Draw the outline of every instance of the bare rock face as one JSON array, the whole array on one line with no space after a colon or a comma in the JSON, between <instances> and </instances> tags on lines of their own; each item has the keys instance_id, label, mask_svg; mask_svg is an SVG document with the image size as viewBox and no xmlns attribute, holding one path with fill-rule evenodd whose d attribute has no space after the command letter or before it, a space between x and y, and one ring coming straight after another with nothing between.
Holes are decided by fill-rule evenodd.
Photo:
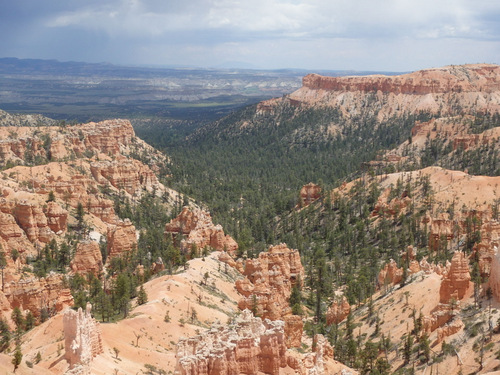
<instances>
[{"instance_id":1,"label":"bare rock face","mask_svg":"<svg viewBox=\"0 0 500 375\"><path fill-rule=\"evenodd\" d=\"M73 298L69 289L64 287L63 279L62 275L50 274L45 278L33 278L22 280L16 282L6 283L4 290L5 297L9 302L11 309L18 307L22 310L30 310L35 317L39 317L41 313L41 309L45 307L48 311L55 312L61 311L65 308L73 305Z\"/></svg>"},{"instance_id":2,"label":"bare rock face","mask_svg":"<svg viewBox=\"0 0 500 375\"><path fill-rule=\"evenodd\" d=\"M129 120L115 119L113 120L108 120L97 123L90 123L82 126L82 131L84 135L84 142L86 147L96 149L103 153L117 155L120 151L121 147L130 145L135 135L133 128Z\"/></svg>"},{"instance_id":3,"label":"bare rock face","mask_svg":"<svg viewBox=\"0 0 500 375\"><path fill-rule=\"evenodd\" d=\"M409 206L411 202L410 198L406 196L398 197L389 200L392 188L386 188L381 194L377 200L373 211L372 216L384 215L388 215L395 216L400 214L405 208Z\"/></svg>"},{"instance_id":4,"label":"bare rock face","mask_svg":"<svg viewBox=\"0 0 500 375\"><path fill-rule=\"evenodd\" d=\"M222 226L213 224L210 214L200 209L193 209L188 207L184 207L181 213L169 223L166 224L165 230L165 234L175 236L179 234L186 236L181 242L180 246L183 251L188 251L194 244L199 250L208 247L221 251L227 251L231 256L235 255L238 245L230 235L225 235Z\"/></svg>"},{"instance_id":5,"label":"bare rock face","mask_svg":"<svg viewBox=\"0 0 500 375\"><path fill-rule=\"evenodd\" d=\"M22 229L18 226L14 218L11 214L0 212L0 236L5 240L20 238L22 237L24 233Z\"/></svg>"},{"instance_id":6,"label":"bare rock face","mask_svg":"<svg viewBox=\"0 0 500 375\"><path fill-rule=\"evenodd\" d=\"M50 229L48 225L47 219L40 206L35 205L22 201L16 205L13 213L19 226L24 230L29 240L33 242L37 240L44 243L48 243L52 239L54 234Z\"/></svg>"},{"instance_id":7,"label":"bare rock face","mask_svg":"<svg viewBox=\"0 0 500 375\"><path fill-rule=\"evenodd\" d=\"M492 259L490 276L488 281L489 287L491 287L493 294L497 300L500 300L500 252L498 246L494 247L495 253L493 259Z\"/></svg>"},{"instance_id":8,"label":"bare rock face","mask_svg":"<svg viewBox=\"0 0 500 375\"><path fill-rule=\"evenodd\" d=\"M448 242L453 239L453 228L455 224L453 220L449 220L444 218L431 218L430 220L431 226L429 236L429 245L432 250L437 250L442 240L446 240Z\"/></svg>"},{"instance_id":9,"label":"bare rock face","mask_svg":"<svg viewBox=\"0 0 500 375\"><path fill-rule=\"evenodd\" d=\"M218 260L236 269L241 273L245 272L244 271L243 261L240 257L236 262L227 252L223 251L219 254L219 256Z\"/></svg>"},{"instance_id":10,"label":"bare rock face","mask_svg":"<svg viewBox=\"0 0 500 375\"><path fill-rule=\"evenodd\" d=\"M398 268L395 261L391 259L380 272L378 276L378 280L380 287L393 284L397 284L401 282L403 274L403 268Z\"/></svg>"},{"instance_id":11,"label":"bare rock face","mask_svg":"<svg viewBox=\"0 0 500 375\"><path fill-rule=\"evenodd\" d=\"M303 325L304 325L302 317L295 315L288 315L284 317L285 327L284 326L285 331L285 335L286 347L289 348L296 347L296 348L301 346L302 335L303 331Z\"/></svg>"},{"instance_id":12,"label":"bare rock face","mask_svg":"<svg viewBox=\"0 0 500 375\"><path fill-rule=\"evenodd\" d=\"M463 252L456 252L452 259L450 268L448 272L441 282L440 293L440 303L449 303L450 299L460 300L464 298L465 294L469 288L471 278L468 265L468 260Z\"/></svg>"},{"instance_id":13,"label":"bare rock face","mask_svg":"<svg viewBox=\"0 0 500 375\"><path fill-rule=\"evenodd\" d=\"M423 317L422 324L423 331L429 336L432 332L445 326L449 322L453 319L454 313L449 305L445 304L440 304L435 307L432 311L430 315Z\"/></svg>"},{"instance_id":14,"label":"bare rock face","mask_svg":"<svg viewBox=\"0 0 500 375\"><path fill-rule=\"evenodd\" d=\"M480 91L491 92L500 90L499 67L495 65L488 65L484 64L458 67L448 67L424 70L398 76L386 76L376 75L368 77L323 77L316 74L309 74L303 78L303 86L317 90L340 91L352 91L375 92L380 91L385 93L402 94L423 95L435 93L463 92Z\"/></svg>"},{"instance_id":15,"label":"bare rock face","mask_svg":"<svg viewBox=\"0 0 500 375\"><path fill-rule=\"evenodd\" d=\"M280 368L286 367L286 348L284 336L284 323L280 321L271 321L253 317L250 311L245 310L237 320L235 324L227 327L214 327L202 335L180 340L177 345L177 366L176 373L182 375L216 375L255 374L259 372L272 375L278 375Z\"/></svg>"},{"instance_id":16,"label":"bare rock face","mask_svg":"<svg viewBox=\"0 0 500 375\"><path fill-rule=\"evenodd\" d=\"M300 191L300 207L305 207L309 205L321 197L321 187L311 182L311 183L308 184L303 186Z\"/></svg>"},{"instance_id":17,"label":"bare rock face","mask_svg":"<svg viewBox=\"0 0 500 375\"><path fill-rule=\"evenodd\" d=\"M103 264L101 251L98 243L94 241L83 241L78 243L76 251L74 258L71 262L70 267L74 273L79 273L84 275L90 272L97 276L103 268Z\"/></svg>"},{"instance_id":18,"label":"bare rock face","mask_svg":"<svg viewBox=\"0 0 500 375\"><path fill-rule=\"evenodd\" d=\"M92 175L97 182L104 185L107 181L113 186L118 189L123 189L132 195L138 195L142 188L151 191L154 186L158 186L158 181L153 171L146 165L136 160L130 159L123 159L119 160L93 162L90 166Z\"/></svg>"},{"instance_id":19,"label":"bare rock face","mask_svg":"<svg viewBox=\"0 0 500 375\"><path fill-rule=\"evenodd\" d=\"M307 354L303 362L307 370L307 375L318 375L326 373L325 363L329 359L333 358L334 352L333 348L328 341L324 336L320 334L316 334L313 339L314 347L315 345L314 352Z\"/></svg>"},{"instance_id":20,"label":"bare rock face","mask_svg":"<svg viewBox=\"0 0 500 375\"><path fill-rule=\"evenodd\" d=\"M245 264L245 268L244 273L245 279L236 281L236 288L244 297L238 302L238 306L241 310L248 309L257 311L257 315L263 318L268 318L272 320L280 319L291 313L289 302L292 286L297 282L304 280L304 270L301 263L299 251L287 248L286 244L280 244L269 248L268 252L262 252L257 259L248 259Z\"/></svg>"},{"instance_id":21,"label":"bare rock face","mask_svg":"<svg viewBox=\"0 0 500 375\"><path fill-rule=\"evenodd\" d=\"M64 210L60 205L55 202L48 202L46 207L44 210L47 219L47 223L49 227L54 233L65 232L67 228L68 211Z\"/></svg>"},{"instance_id":22,"label":"bare rock face","mask_svg":"<svg viewBox=\"0 0 500 375\"><path fill-rule=\"evenodd\" d=\"M347 300L348 299L343 295L341 301L335 301L328 309L326 316L327 325L338 324L344 320L349 314L351 310L351 307Z\"/></svg>"},{"instance_id":23,"label":"bare rock face","mask_svg":"<svg viewBox=\"0 0 500 375\"><path fill-rule=\"evenodd\" d=\"M478 64L474 65L448 66L440 68L423 70L411 73L394 76L375 75L363 76L326 77L315 74L304 76L301 88L282 98L267 100L258 105L256 115L275 114L281 106L300 107L306 108L316 106L337 108L345 118L351 118L368 110L380 120L386 120L392 117L400 117L407 113L417 113L421 111L439 113L443 116L472 112L494 112L500 109L498 94L500 83L500 65ZM376 99L377 107L367 106L367 101Z\"/></svg>"},{"instance_id":24,"label":"bare rock face","mask_svg":"<svg viewBox=\"0 0 500 375\"><path fill-rule=\"evenodd\" d=\"M116 215L114 209L113 201L108 199L91 195L87 200L87 207L89 208L89 212L94 215L98 217L106 223L111 224L115 224L117 216Z\"/></svg>"},{"instance_id":25,"label":"bare rock face","mask_svg":"<svg viewBox=\"0 0 500 375\"><path fill-rule=\"evenodd\" d=\"M135 227L128 218L124 220L117 221L115 226L109 226L107 232L108 254L108 260L118 256L122 256L128 253L133 249L137 247L137 240Z\"/></svg>"},{"instance_id":26,"label":"bare rock face","mask_svg":"<svg viewBox=\"0 0 500 375\"><path fill-rule=\"evenodd\" d=\"M484 223L481 228L481 242L475 245L473 249L474 253L473 254L479 259L479 267L482 277L489 279L489 286L494 290L492 291L498 290L498 286L493 284L498 284L499 274L499 268L497 256L499 245L500 247L500 222L495 220L491 220ZM499 294L495 294L498 299Z\"/></svg>"},{"instance_id":27,"label":"bare rock face","mask_svg":"<svg viewBox=\"0 0 500 375\"><path fill-rule=\"evenodd\" d=\"M452 321L437 329L437 340L436 344L442 342L445 338L454 334L458 332L464 328L465 326L460 317L455 317Z\"/></svg>"},{"instance_id":28,"label":"bare rock face","mask_svg":"<svg viewBox=\"0 0 500 375\"><path fill-rule=\"evenodd\" d=\"M91 306L88 302L85 313L80 307L77 312L73 310L69 309L64 312L63 322L65 341L65 358L68 362L71 369L78 365L88 368L93 358L99 354L103 353L100 325L91 315Z\"/></svg>"}]
</instances>

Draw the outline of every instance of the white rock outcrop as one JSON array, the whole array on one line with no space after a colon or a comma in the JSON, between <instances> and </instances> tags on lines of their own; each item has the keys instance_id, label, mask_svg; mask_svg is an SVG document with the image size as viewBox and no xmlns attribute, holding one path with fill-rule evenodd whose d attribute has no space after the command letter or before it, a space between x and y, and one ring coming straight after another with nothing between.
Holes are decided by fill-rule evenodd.
<instances>
[{"instance_id":1,"label":"white rock outcrop","mask_svg":"<svg viewBox=\"0 0 500 375\"><path fill-rule=\"evenodd\" d=\"M103 352L100 325L91 315L92 306L88 302L84 313L80 307L77 312L71 309L66 310L63 317L63 323L65 339L65 358L68 362L71 369L78 367L82 367L80 373L90 373L89 365L93 358Z\"/></svg>"}]
</instances>

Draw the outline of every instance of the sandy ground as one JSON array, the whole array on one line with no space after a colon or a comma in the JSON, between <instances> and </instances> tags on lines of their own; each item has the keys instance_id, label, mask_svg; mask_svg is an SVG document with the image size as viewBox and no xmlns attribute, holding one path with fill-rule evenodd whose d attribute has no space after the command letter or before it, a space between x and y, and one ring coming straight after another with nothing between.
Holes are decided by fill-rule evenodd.
<instances>
[{"instance_id":1,"label":"sandy ground","mask_svg":"<svg viewBox=\"0 0 500 375\"><path fill-rule=\"evenodd\" d=\"M191 336L206 329L211 324L216 321L224 323L237 312L237 301L239 296L233 284L238 275L230 266L226 274L224 264L217 260L218 253L212 253L209 257L190 260L188 270L177 275L157 277L144 285L148 296L148 303L132 309L128 318L115 323L101 324L104 353L94 359L91 370L92 374L136 374L146 370L145 363L167 371L174 371L176 343L183 336ZM59 314L48 321L35 328L23 337L23 361L16 374L62 374L69 368L64 356L64 337L62 321L63 313ZM0 374L12 374L11 354L0 354ZM33 362L39 350L43 361L29 369L25 360ZM196 311L197 319L191 322L192 310ZM168 310L170 317L170 322L163 321ZM201 285L207 272L208 276L206 285ZM120 351L116 358L114 347ZM185 320L184 326L180 322L181 318Z\"/></svg>"}]
</instances>

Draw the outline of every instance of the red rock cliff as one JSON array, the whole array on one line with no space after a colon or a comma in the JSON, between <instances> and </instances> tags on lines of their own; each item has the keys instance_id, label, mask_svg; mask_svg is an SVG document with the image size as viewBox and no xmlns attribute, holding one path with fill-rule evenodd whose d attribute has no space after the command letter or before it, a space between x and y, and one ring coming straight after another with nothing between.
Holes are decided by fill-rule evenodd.
<instances>
[{"instance_id":1,"label":"red rock cliff","mask_svg":"<svg viewBox=\"0 0 500 375\"><path fill-rule=\"evenodd\" d=\"M181 242L180 246L182 250L187 251L194 245L200 250L206 247L221 251L226 250L229 254L234 255L239 246L230 235L225 235L222 226L213 224L210 214L200 209L195 209L188 207L184 207L182 211L178 216L165 226L165 235L174 235L182 234L186 236Z\"/></svg>"},{"instance_id":2,"label":"red rock cliff","mask_svg":"<svg viewBox=\"0 0 500 375\"><path fill-rule=\"evenodd\" d=\"M423 70L398 76L383 76L379 75L369 76L337 77L326 77L315 74L309 74L303 78L303 86L313 90L375 92L380 91L384 93L420 95L439 93L482 91L489 93L500 90L500 66L483 64L482 65L454 66L435 69Z\"/></svg>"},{"instance_id":3,"label":"red rock cliff","mask_svg":"<svg viewBox=\"0 0 500 375\"><path fill-rule=\"evenodd\" d=\"M70 267L74 273L79 273L85 275L90 272L97 276L98 276L103 267L102 255L98 243L94 241L83 241L78 243L75 255L71 262Z\"/></svg>"},{"instance_id":4,"label":"red rock cliff","mask_svg":"<svg viewBox=\"0 0 500 375\"><path fill-rule=\"evenodd\" d=\"M304 270L301 263L299 251L288 248L285 244L269 247L268 252L262 252L257 259L248 259L245 264L244 274L246 279L236 281L236 288L244 297L239 301L238 306L241 309L257 309L257 315L263 318L268 318L272 320L281 319L291 313L289 302L292 287L299 279L302 284L304 277Z\"/></svg>"},{"instance_id":5,"label":"red rock cliff","mask_svg":"<svg viewBox=\"0 0 500 375\"><path fill-rule=\"evenodd\" d=\"M126 219L122 221L117 221L115 226L108 227L107 235L108 251L108 261L117 256L123 256L137 247L137 243L136 230L134 226L129 219Z\"/></svg>"}]
</instances>

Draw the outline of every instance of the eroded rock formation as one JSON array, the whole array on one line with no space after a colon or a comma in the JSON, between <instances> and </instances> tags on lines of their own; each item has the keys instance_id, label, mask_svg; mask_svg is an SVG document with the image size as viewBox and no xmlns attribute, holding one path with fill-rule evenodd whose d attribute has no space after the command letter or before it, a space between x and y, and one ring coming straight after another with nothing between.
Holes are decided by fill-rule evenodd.
<instances>
[{"instance_id":1,"label":"eroded rock formation","mask_svg":"<svg viewBox=\"0 0 500 375\"><path fill-rule=\"evenodd\" d=\"M234 325L224 328L220 326L214 327L202 335L180 340L177 345L177 373L181 375L216 375L255 374L259 372L272 375L278 375L280 369L287 366L284 332L284 322L278 321L263 320L252 316L250 311L244 310Z\"/></svg>"},{"instance_id":2,"label":"eroded rock formation","mask_svg":"<svg viewBox=\"0 0 500 375\"><path fill-rule=\"evenodd\" d=\"M331 306L327 309L326 317L327 325L338 324L344 320L349 314L351 310L351 307L347 300L346 296L342 296L341 300L333 302Z\"/></svg>"},{"instance_id":3,"label":"eroded rock formation","mask_svg":"<svg viewBox=\"0 0 500 375\"><path fill-rule=\"evenodd\" d=\"M128 218L122 221L120 220L116 222L116 225L108 227L107 235L108 255L108 260L118 256L122 256L137 248L137 239L135 226L131 222Z\"/></svg>"},{"instance_id":4,"label":"eroded rock formation","mask_svg":"<svg viewBox=\"0 0 500 375\"><path fill-rule=\"evenodd\" d=\"M4 294L10 305L6 309L18 307L22 310L30 310L35 317L39 317L41 313L41 309L44 308L53 313L60 311L69 306L73 306L73 298L69 289L64 287L63 276L51 273L47 277L38 279L34 277L27 279L9 282L4 286Z\"/></svg>"},{"instance_id":5,"label":"eroded rock formation","mask_svg":"<svg viewBox=\"0 0 500 375\"><path fill-rule=\"evenodd\" d=\"M454 312L449 305L445 304L440 304L433 309L430 315L423 317L422 324L422 328L425 333L429 335L434 331L448 323L454 316ZM457 309L457 307L454 308Z\"/></svg>"},{"instance_id":6,"label":"eroded rock formation","mask_svg":"<svg viewBox=\"0 0 500 375\"><path fill-rule=\"evenodd\" d=\"M303 282L304 278L304 270L301 263L299 251L290 249L284 244L271 246L267 252L260 253L258 259L247 259L245 263L244 272L245 279L236 281L236 288L244 297L238 302L238 306L241 310L248 309L256 311L258 316L273 320L280 319L291 313L289 302L292 286L298 282Z\"/></svg>"},{"instance_id":7,"label":"eroded rock formation","mask_svg":"<svg viewBox=\"0 0 500 375\"><path fill-rule=\"evenodd\" d=\"M59 234L66 231L67 225L68 211L64 210L60 205L55 202L48 202L45 208L44 207L44 212L47 218L47 223L49 227L54 233Z\"/></svg>"},{"instance_id":8,"label":"eroded rock formation","mask_svg":"<svg viewBox=\"0 0 500 375\"><path fill-rule=\"evenodd\" d=\"M70 265L71 268L74 273L79 273L85 275L90 272L97 276L102 271L103 265L102 256L98 242L92 241L82 241L78 243L75 255Z\"/></svg>"},{"instance_id":9,"label":"eroded rock formation","mask_svg":"<svg viewBox=\"0 0 500 375\"><path fill-rule=\"evenodd\" d=\"M88 367L95 356L103 353L100 325L91 315L92 306L88 303L87 304L85 313L80 307L77 312L70 309L65 311L63 319L64 334L65 340L65 358L68 362L71 369L78 365L89 368Z\"/></svg>"},{"instance_id":10,"label":"eroded rock formation","mask_svg":"<svg viewBox=\"0 0 500 375\"><path fill-rule=\"evenodd\" d=\"M285 334L286 347L289 348L295 347L297 348L301 346L302 337L303 331L303 319L301 316L293 315L288 315L284 317L285 327L284 326Z\"/></svg>"},{"instance_id":11,"label":"eroded rock formation","mask_svg":"<svg viewBox=\"0 0 500 375\"><path fill-rule=\"evenodd\" d=\"M495 245L495 253L493 259L492 259L490 276L488 282L489 287L492 289L493 294L497 300L500 300L500 254L499 247Z\"/></svg>"},{"instance_id":12,"label":"eroded rock formation","mask_svg":"<svg viewBox=\"0 0 500 375\"><path fill-rule=\"evenodd\" d=\"M330 366L334 351L326 338L321 335L314 335L313 351L304 355L286 350L284 330L287 323L279 321L262 320L253 316L249 310L244 310L235 323L225 328L218 325L201 335L180 340L177 346L177 357L176 375L221 375L264 374L277 375L281 373L293 373L303 375L318 375L330 373Z\"/></svg>"},{"instance_id":13,"label":"eroded rock formation","mask_svg":"<svg viewBox=\"0 0 500 375\"><path fill-rule=\"evenodd\" d=\"M95 162L91 163L90 168L93 176L96 181L101 184L105 184L109 181L112 186L118 189L123 189L132 195L139 195L141 188L149 191L158 186L158 181L153 171L147 166L137 160L125 159L119 159L121 160L103 161Z\"/></svg>"},{"instance_id":14,"label":"eroded rock formation","mask_svg":"<svg viewBox=\"0 0 500 375\"><path fill-rule=\"evenodd\" d=\"M438 343L442 342L445 338L454 334L462 330L465 326L463 322L460 318L461 317L455 317L452 321L437 329L437 338L436 343Z\"/></svg>"},{"instance_id":15,"label":"eroded rock formation","mask_svg":"<svg viewBox=\"0 0 500 375\"><path fill-rule=\"evenodd\" d=\"M25 201L21 201L16 206L13 213L16 219L16 221L26 234L29 240L33 242L37 240L41 242L48 243L53 238L53 234L48 225L47 219L40 206L29 203Z\"/></svg>"},{"instance_id":16,"label":"eroded rock formation","mask_svg":"<svg viewBox=\"0 0 500 375\"><path fill-rule=\"evenodd\" d=\"M391 259L384 267L379 273L378 278L378 282L380 287L396 284L400 283L402 279L403 273L403 268L399 268L394 260Z\"/></svg>"},{"instance_id":17,"label":"eroded rock formation","mask_svg":"<svg viewBox=\"0 0 500 375\"><path fill-rule=\"evenodd\" d=\"M257 106L256 117L264 115L276 115L285 107L298 107L303 108L318 107L322 108L326 107L335 108L348 121L354 119L361 114L375 117L380 121L401 117L407 114L414 114L422 112L438 113L443 116L460 115L467 113L493 113L500 110L500 104L498 97L500 67L496 65L479 64L475 65L449 66L440 68L423 70L411 73L394 76L375 75L360 76L327 77L314 74L303 77L302 87L289 95L264 101ZM387 157L379 164L400 162L402 154ZM333 123L331 127L335 128L337 124ZM466 144L471 142L466 140Z\"/></svg>"},{"instance_id":18,"label":"eroded rock formation","mask_svg":"<svg viewBox=\"0 0 500 375\"><path fill-rule=\"evenodd\" d=\"M440 303L449 303L451 299L458 301L464 298L465 295L470 286L470 282L471 278L468 265L468 260L463 252L455 252L451 262L451 265L449 270L442 280L440 290Z\"/></svg>"},{"instance_id":19,"label":"eroded rock formation","mask_svg":"<svg viewBox=\"0 0 500 375\"><path fill-rule=\"evenodd\" d=\"M300 191L300 207L305 207L309 205L321 197L321 192L322 190L320 186L315 184L311 182L303 186Z\"/></svg>"},{"instance_id":20,"label":"eroded rock formation","mask_svg":"<svg viewBox=\"0 0 500 375\"><path fill-rule=\"evenodd\" d=\"M315 90L338 91L350 91L375 92L379 91L385 93L399 94L422 95L437 93L467 92L484 91L489 93L500 90L500 66L481 64L475 65L439 68L424 70L398 76L389 76L375 75L367 77L352 76L348 77L325 77L315 74L309 74L303 78L303 86Z\"/></svg>"},{"instance_id":21,"label":"eroded rock formation","mask_svg":"<svg viewBox=\"0 0 500 375\"><path fill-rule=\"evenodd\" d=\"M178 216L165 226L165 234L176 236L181 234L186 237L179 243L182 250L188 252L194 244L198 250L208 247L221 251L227 251L230 255L234 256L237 249L238 245L230 235L225 235L222 226L213 224L210 214L205 211L196 208L184 207L182 211Z\"/></svg>"}]
</instances>

